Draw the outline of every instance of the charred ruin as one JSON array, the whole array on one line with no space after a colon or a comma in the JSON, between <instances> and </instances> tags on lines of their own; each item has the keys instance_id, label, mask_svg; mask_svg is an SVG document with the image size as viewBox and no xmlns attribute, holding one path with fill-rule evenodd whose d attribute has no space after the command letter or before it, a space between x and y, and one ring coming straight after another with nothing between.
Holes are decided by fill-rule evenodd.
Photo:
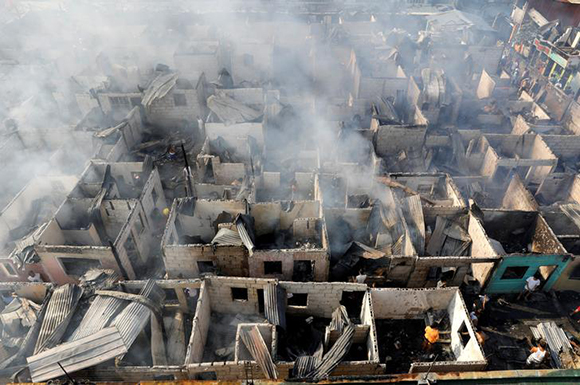
<instances>
[{"instance_id":1,"label":"charred ruin","mask_svg":"<svg viewBox=\"0 0 580 385\"><path fill-rule=\"evenodd\" d=\"M562 0L173 1L38 1L6 1L0 5L0 236L0 382L11 383L59 381L69 383L211 380L251 384L255 381L457 383L577 383L580 372L580 4Z\"/></svg>"}]
</instances>

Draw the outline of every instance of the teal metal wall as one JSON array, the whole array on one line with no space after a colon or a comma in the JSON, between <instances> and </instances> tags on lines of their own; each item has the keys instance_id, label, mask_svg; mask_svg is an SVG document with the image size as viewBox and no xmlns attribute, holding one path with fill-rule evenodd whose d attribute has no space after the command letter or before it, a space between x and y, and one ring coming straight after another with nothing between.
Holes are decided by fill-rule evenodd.
<instances>
[{"instance_id":1,"label":"teal metal wall","mask_svg":"<svg viewBox=\"0 0 580 385\"><path fill-rule=\"evenodd\" d=\"M542 266L558 266L550 276L543 287L544 291L550 290L553 285L560 276L565 268L571 260L570 256L556 255L507 255L498 264L486 288L486 293L517 293L522 291L524 287L526 279L535 273ZM502 279L502 277L508 267L518 267L516 266L529 267L521 279Z\"/></svg>"}]
</instances>

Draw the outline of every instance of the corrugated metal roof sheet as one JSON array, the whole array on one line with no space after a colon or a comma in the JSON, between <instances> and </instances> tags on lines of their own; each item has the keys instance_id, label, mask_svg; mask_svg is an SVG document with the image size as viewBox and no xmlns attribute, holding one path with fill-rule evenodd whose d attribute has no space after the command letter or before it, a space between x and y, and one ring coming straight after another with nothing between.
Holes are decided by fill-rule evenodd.
<instances>
[{"instance_id":1,"label":"corrugated metal roof sheet","mask_svg":"<svg viewBox=\"0 0 580 385\"><path fill-rule=\"evenodd\" d=\"M148 307L140 303L132 302L117 316L113 322L113 325L117 327L128 349L129 349L143 328L147 325L152 312ZM146 297L155 303L163 303L165 296L163 290L156 285L154 280L148 280L140 292L139 295Z\"/></svg>"},{"instance_id":2,"label":"corrugated metal roof sheet","mask_svg":"<svg viewBox=\"0 0 580 385\"><path fill-rule=\"evenodd\" d=\"M248 330L243 328L240 329L240 336L243 342L250 353L262 370L267 379L278 379L278 374L276 366L273 361L269 350L259 330L256 326L254 326Z\"/></svg>"},{"instance_id":3,"label":"corrugated metal roof sheet","mask_svg":"<svg viewBox=\"0 0 580 385\"><path fill-rule=\"evenodd\" d=\"M303 378L307 375L315 370L316 366L320 365L320 359L316 357L310 356L299 356L295 361L294 367L292 373L294 378Z\"/></svg>"},{"instance_id":4,"label":"corrugated metal roof sheet","mask_svg":"<svg viewBox=\"0 0 580 385\"><path fill-rule=\"evenodd\" d=\"M245 226L244 220L243 220L241 215L238 215L235 221L236 227L238 231L238 233L242 241L250 253L254 252L255 246L252 239L251 238L249 233Z\"/></svg>"},{"instance_id":5,"label":"corrugated metal roof sheet","mask_svg":"<svg viewBox=\"0 0 580 385\"><path fill-rule=\"evenodd\" d=\"M52 347L59 343L73 315L83 291L79 286L68 284L59 287L54 291L49 301L46 314L43 320L34 351L34 354L38 354L44 350Z\"/></svg>"},{"instance_id":6,"label":"corrugated metal roof sheet","mask_svg":"<svg viewBox=\"0 0 580 385\"><path fill-rule=\"evenodd\" d=\"M169 73L167 74L161 74L156 78L152 82L145 92L144 96L142 100L142 104L145 108L149 108L156 99L160 99L167 95L175 85L178 79L178 75L174 73Z\"/></svg>"},{"instance_id":7,"label":"corrugated metal roof sheet","mask_svg":"<svg viewBox=\"0 0 580 385\"><path fill-rule=\"evenodd\" d=\"M110 297L97 296L93 301L87 312L85 314L81 322L69 338L68 341L71 342L88 336L98 332L109 325L112 320L129 302Z\"/></svg>"},{"instance_id":8,"label":"corrugated metal roof sheet","mask_svg":"<svg viewBox=\"0 0 580 385\"><path fill-rule=\"evenodd\" d=\"M272 324L286 329L286 310L285 306L286 290L281 287L276 283L270 283L265 287L264 294L264 307L266 319Z\"/></svg>"},{"instance_id":9,"label":"corrugated metal roof sheet","mask_svg":"<svg viewBox=\"0 0 580 385\"><path fill-rule=\"evenodd\" d=\"M127 353L128 350L124 343L120 333L116 327L110 327L76 341L66 343L33 356L27 358L28 364L33 382L41 382L58 377L65 375L58 364L60 364L69 373L73 372L99 364L123 354Z\"/></svg>"},{"instance_id":10,"label":"corrugated metal roof sheet","mask_svg":"<svg viewBox=\"0 0 580 385\"><path fill-rule=\"evenodd\" d=\"M244 244L239 234L236 232L226 228L221 228L211 242L213 244L224 245L241 246Z\"/></svg>"},{"instance_id":11,"label":"corrugated metal roof sheet","mask_svg":"<svg viewBox=\"0 0 580 385\"><path fill-rule=\"evenodd\" d=\"M310 373L307 377L316 381L327 378L330 374L339 364L350 349L353 339L355 330L353 325L348 325L345 329L343 333L328 352L323 357L319 364L314 371Z\"/></svg>"}]
</instances>

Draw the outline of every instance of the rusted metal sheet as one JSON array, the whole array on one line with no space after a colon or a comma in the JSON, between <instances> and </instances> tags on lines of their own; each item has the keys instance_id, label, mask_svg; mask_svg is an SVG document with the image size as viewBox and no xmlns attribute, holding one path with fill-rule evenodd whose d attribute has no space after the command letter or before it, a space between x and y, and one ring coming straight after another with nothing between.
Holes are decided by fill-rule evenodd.
<instances>
[{"instance_id":1,"label":"rusted metal sheet","mask_svg":"<svg viewBox=\"0 0 580 385\"><path fill-rule=\"evenodd\" d=\"M124 343L120 333L116 327L109 327L91 335L75 341L66 343L33 356L27 358L27 360L33 382L42 382L51 379L63 376L64 374L58 363L69 373L73 372L99 364L123 354L127 353L128 350Z\"/></svg>"},{"instance_id":2,"label":"rusted metal sheet","mask_svg":"<svg viewBox=\"0 0 580 385\"><path fill-rule=\"evenodd\" d=\"M108 326L111 321L122 309L127 302L116 298L109 297L97 296L93 301L78 327L77 327L68 340L70 342L83 338L98 332Z\"/></svg>"},{"instance_id":3,"label":"rusted metal sheet","mask_svg":"<svg viewBox=\"0 0 580 385\"><path fill-rule=\"evenodd\" d=\"M140 303L132 302L117 316L113 322L113 325L117 327L127 347L130 348L133 343L141 331L147 324L152 311L146 306ZM165 296L163 290L156 285L154 280L148 280L140 292L139 295L147 298L154 303L163 303Z\"/></svg>"},{"instance_id":4,"label":"rusted metal sheet","mask_svg":"<svg viewBox=\"0 0 580 385\"><path fill-rule=\"evenodd\" d=\"M353 339L355 330L353 325L348 325L344 330L343 334L341 335L332 347L323 357L321 361L314 371L308 374L306 377L316 381L327 378L330 374L339 364L350 349Z\"/></svg>"},{"instance_id":5,"label":"rusted metal sheet","mask_svg":"<svg viewBox=\"0 0 580 385\"><path fill-rule=\"evenodd\" d=\"M72 317L80 299L83 291L79 286L68 284L57 288L52 295L48 304L47 311L42 323L34 351L34 354L38 354L44 350L53 347L59 343Z\"/></svg>"},{"instance_id":6,"label":"rusted metal sheet","mask_svg":"<svg viewBox=\"0 0 580 385\"><path fill-rule=\"evenodd\" d=\"M296 359L293 370L293 377L298 378L303 378L310 373L315 370L315 369L320 363L320 359L316 357L310 356L301 356Z\"/></svg>"},{"instance_id":7,"label":"rusted metal sheet","mask_svg":"<svg viewBox=\"0 0 580 385\"><path fill-rule=\"evenodd\" d=\"M346 307L340 304L333 312L329 328L331 331L335 330L342 333L345 327L351 324Z\"/></svg>"},{"instance_id":8,"label":"rusted metal sheet","mask_svg":"<svg viewBox=\"0 0 580 385\"><path fill-rule=\"evenodd\" d=\"M281 287L276 283L270 283L265 287L264 294L264 310L266 318L271 324L278 326L286 330L286 313L285 304L286 290Z\"/></svg>"},{"instance_id":9,"label":"rusted metal sheet","mask_svg":"<svg viewBox=\"0 0 580 385\"><path fill-rule=\"evenodd\" d=\"M243 342L250 353L262 370L267 379L278 379L278 374L276 366L273 361L270 353L261 334L256 326L253 326L250 330L240 329L240 336Z\"/></svg>"}]
</instances>

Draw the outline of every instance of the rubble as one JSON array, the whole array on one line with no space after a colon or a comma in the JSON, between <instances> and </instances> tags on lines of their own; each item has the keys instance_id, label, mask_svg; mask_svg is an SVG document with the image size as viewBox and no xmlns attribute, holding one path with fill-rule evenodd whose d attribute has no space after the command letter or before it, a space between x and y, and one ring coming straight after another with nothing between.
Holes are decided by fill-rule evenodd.
<instances>
[{"instance_id":1,"label":"rubble","mask_svg":"<svg viewBox=\"0 0 580 385\"><path fill-rule=\"evenodd\" d=\"M90 382L291 380L296 381L375 380L445 382L450 378L500 382L514 371L531 382L565 375L580 366L580 337L576 329L580 268L580 103L578 4L546 5L541 1L483 2L382 2L361 2L124 3L100 2L54 7L44 2L0 5L0 21L10 39L0 38L0 82L6 95L0 101L0 379L5 382L86 381ZM532 345L541 353L544 339L551 358L533 362L528 359Z\"/></svg>"}]
</instances>

